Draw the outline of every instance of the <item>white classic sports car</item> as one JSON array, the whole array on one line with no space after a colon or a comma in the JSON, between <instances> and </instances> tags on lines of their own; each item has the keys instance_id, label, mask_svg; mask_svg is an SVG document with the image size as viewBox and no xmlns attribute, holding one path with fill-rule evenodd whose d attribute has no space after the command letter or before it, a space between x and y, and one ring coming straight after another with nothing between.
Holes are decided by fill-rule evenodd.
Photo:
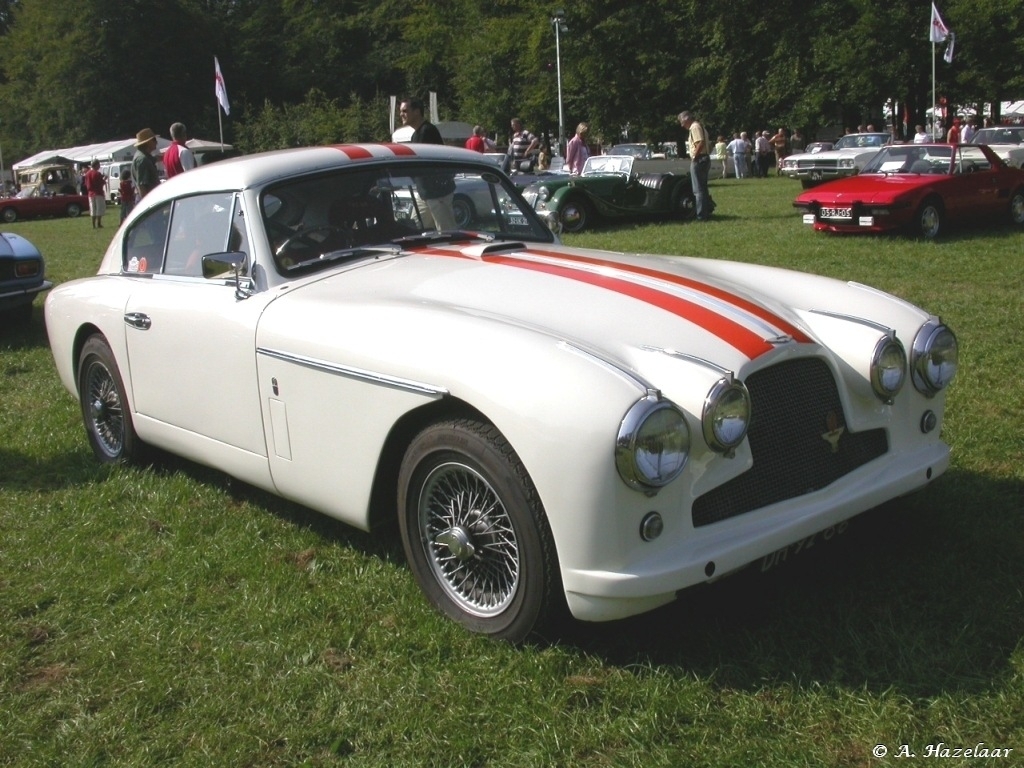
<instances>
[{"instance_id":1,"label":"white classic sports car","mask_svg":"<svg viewBox=\"0 0 1024 768\"><path fill-rule=\"evenodd\" d=\"M880 148L891 143L892 139L890 134L879 132L875 133L857 133L844 135L834 143L830 149L789 155L782 160L781 175L800 180L804 188L809 188L824 182L857 174L878 152Z\"/></svg>"},{"instance_id":2,"label":"white classic sports car","mask_svg":"<svg viewBox=\"0 0 1024 768\"><path fill-rule=\"evenodd\" d=\"M599 252L564 247L504 175L477 153L428 145L380 144L306 148L245 157L179 174L148 195L116 234L95 276L61 284L47 296L46 323L61 381L80 400L86 433L99 461L130 461L156 445L366 530L397 521L412 573L433 605L471 630L517 642L554 622L566 610L582 621L612 620L666 605L687 587L719 578L933 480L948 464L948 446L940 439L945 389L957 367L956 337L939 319L891 295L860 285L748 264ZM491 205L478 207L472 230L447 229L457 182L488 186Z\"/></svg>"}]
</instances>

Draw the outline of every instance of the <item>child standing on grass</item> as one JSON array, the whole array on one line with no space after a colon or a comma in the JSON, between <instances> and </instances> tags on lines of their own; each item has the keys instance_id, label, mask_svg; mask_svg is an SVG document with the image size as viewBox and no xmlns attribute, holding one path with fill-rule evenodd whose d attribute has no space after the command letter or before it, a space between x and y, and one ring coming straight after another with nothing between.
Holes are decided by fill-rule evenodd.
<instances>
[{"instance_id":1,"label":"child standing on grass","mask_svg":"<svg viewBox=\"0 0 1024 768\"><path fill-rule=\"evenodd\" d=\"M133 208L135 201L135 189L132 180L131 170L126 168L122 171L119 187L120 213L120 222L123 223Z\"/></svg>"}]
</instances>

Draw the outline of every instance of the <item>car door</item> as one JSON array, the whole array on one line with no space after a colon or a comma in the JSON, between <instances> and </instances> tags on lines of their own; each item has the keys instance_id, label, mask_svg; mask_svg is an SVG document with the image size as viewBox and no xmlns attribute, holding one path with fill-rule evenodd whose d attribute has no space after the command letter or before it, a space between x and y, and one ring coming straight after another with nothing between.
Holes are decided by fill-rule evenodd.
<instances>
[{"instance_id":1,"label":"car door","mask_svg":"<svg viewBox=\"0 0 1024 768\"><path fill-rule=\"evenodd\" d=\"M998 174L980 148L970 145L961 145L955 148L953 163L953 174L949 183L950 192L945 201L947 212L952 219L966 220L975 216L988 215L995 211L998 204Z\"/></svg>"},{"instance_id":2,"label":"car door","mask_svg":"<svg viewBox=\"0 0 1024 768\"><path fill-rule=\"evenodd\" d=\"M234 278L203 278L201 256L213 252L249 251L241 200L229 192L183 198L155 210L138 220L125 238L124 270L139 273L138 285L133 289L125 310L131 385L138 417L154 422L151 426L185 445L196 445L206 438L265 457L266 451L256 378L255 331L259 316L270 299L269 292L257 292L245 299L236 295Z\"/></svg>"}]
</instances>

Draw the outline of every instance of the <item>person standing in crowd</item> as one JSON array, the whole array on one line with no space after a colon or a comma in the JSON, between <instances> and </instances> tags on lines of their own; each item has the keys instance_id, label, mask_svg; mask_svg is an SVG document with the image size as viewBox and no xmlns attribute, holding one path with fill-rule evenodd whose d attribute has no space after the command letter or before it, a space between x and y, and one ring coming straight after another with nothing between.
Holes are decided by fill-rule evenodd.
<instances>
[{"instance_id":1,"label":"person standing in crowd","mask_svg":"<svg viewBox=\"0 0 1024 768\"><path fill-rule=\"evenodd\" d=\"M426 143L443 145L443 140L437 127L426 119L424 113L424 105L421 100L413 98L404 100L400 104L400 117L403 123L415 129L409 142L418 143Z\"/></svg>"},{"instance_id":2,"label":"person standing in crowd","mask_svg":"<svg viewBox=\"0 0 1024 768\"><path fill-rule=\"evenodd\" d=\"M759 178L767 178L772 152L772 146L769 137L768 131L764 129L757 137L755 143L756 163L757 167L756 174Z\"/></svg>"},{"instance_id":3,"label":"person standing in crowd","mask_svg":"<svg viewBox=\"0 0 1024 768\"><path fill-rule=\"evenodd\" d=\"M775 156L776 176L781 175L783 161L788 154L788 137L786 136L784 128L780 127L777 132L770 140Z\"/></svg>"},{"instance_id":4,"label":"person standing in crowd","mask_svg":"<svg viewBox=\"0 0 1024 768\"><path fill-rule=\"evenodd\" d=\"M972 115L966 118L966 119L961 138L962 143L969 144L977 131L975 124L975 119Z\"/></svg>"},{"instance_id":5,"label":"person standing in crowd","mask_svg":"<svg viewBox=\"0 0 1024 768\"><path fill-rule=\"evenodd\" d=\"M172 141L171 145L165 150L163 157L163 165L168 179L195 167L196 163L193 153L186 145L187 137L187 129L183 123L176 122L171 125L169 130Z\"/></svg>"},{"instance_id":6,"label":"person standing in crowd","mask_svg":"<svg viewBox=\"0 0 1024 768\"><path fill-rule=\"evenodd\" d=\"M138 132L135 144L136 151L133 157L131 172L141 199L159 184L159 174L152 153L157 147L157 137L148 127Z\"/></svg>"},{"instance_id":7,"label":"person standing in crowd","mask_svg":"<svg viewBox=\"0 0 1024 768\"><path fill-rule=\"evenodd\" d=\"M452 205L455 188L454 179L450 173L417 177L416 182L418 191L438 230L443 231L458 229ZM402 123L415 129L409 142L443 145L443 140L437 127L425 118L423 101L412 98L401 101L399 113Z\"/></svg>"},{"instance_id":8,"label":"person standing in crowd","mask_svg":"<svg viewBox=\"0 0 1024 768\"><path fill-rule=\"evenodd\" d=\"M87 191L92 228L102 228L102 218L105 213L106 201L105 188L106 176L100 172L100 165L99 160L95 159L91 162L89 170L84 174L84 185Z\"/></svg>"},{"instance_id":9,"label":"person standing in crowd","mask_svg":"<svg viewBox=\"0 0 1024 768\"><path fill-rule=\"evenodd\" d=\"M806 144L802 135L798 129L794 129L792 136L790 138L790 149L792 154L803 152L806 146Z\"/></svg>"},{"instance_id":10,"label":"person standing in crowd","mask_svg":"<svg viewBox=\"0 0 1024 768\"><path fill-rule=\"evenodd\" d=\"M575 135L567 142L565 162L570 174L577 176L581 174L585 164L590 155L586 140L586 136L589 130L589 126L586 122L582 122L577 125Z\"/></svg>"},{"instance_id":11,"label":"person standing in crowd","mask_svg":"<svg viewBox=\"0 0 1024 768\"><path fill-rule=\"evenodd\" d=\"M511 119L512 137L510 141L510 148L512 155L513 170L519 171L521 162L529 160L532 165L533 154L539 147L539 138L525 129L520 119L516 117Z\"/></svg>"},{"instance_id":12,"label":"person standing in crowd","mask_svg":"<svg viewBox=\"0 0 1024 768\"><path fill-rule=\"evenodd\" d=\"M708 178L710 167L710 154L711 146L707 133L703 127L692 115L689 111L684 111L678 114L678 120L681 126L688 131L687 147L691 162L690 171L692 188L696 201L696 218L700 221L708 221L716 207L708 187Z\"/></svg>"},{"instance_id":13,"label":"person standing in crowd","mask_svg":"<svg viewBox=\"0 0 1024 768\"><path fill-rule=\"evenodd\" d=\"M727 143L724 136L719 135L716 143L714 149L715 158L721 162L722 169L721 172L721 178L724 179L727 173L728 155Z\"/></svg>"},{"instance_id":14,"label":"person standing in crowd","mask_svg":"<svg viewBox=\"0 0 1024 768\"><path fill-rule=\"evenodd\" d=\"M929 135L925 130L924 126L919 124L920 125L916 125L916 131L913 140L913 144L920 144L929 143L931 139Z\"/></svg>"},{"instance_id":15,"label":"person standing in crowd","mask_svg":"<svg viewBox=\"0 0 1024 768\"><path fill-rule=\"evenodd\" d=\"M484 153L486 149L486 145L484 137L484 128L480 125L475 125L471 136L467 140L465 144L466 148L480 153Z\"/></svg>"},{"instance_id":16,"label":"person standing in crowd","mask_svg":"<svg viewBox=\"0 0 1024 768\"><path fill-rule=\"evenodd\" d=\"M133 208L135 203L135 190L130 169L126 168L121 173L118 191L120 211L120 222L123 223Z\"/></svg>"},{"instance_id":17,"label":"person standing in crowd","mask_svg":"<svg viewBox=\"0 0 1024 768\"><path fill-rule=\"evenodd\" d=\"M745 133L735 133L732 141L727 145L727 149L732 158L735 177L738 179L748 178L749 174L748 158L749 152L749 144Z\"/></svg>"},{"instance_id":18,"label":"person standing in crowd","mask_svg":"<svg viewBox=\"0 0 1024 768\"><path fill-rule=\"evenodd\" d=\"M961 121L959 117L953 119L952 124L947 133L946 138L946 143L953 145L961 143L960 127Z\"/></svg>"}]
</instances>

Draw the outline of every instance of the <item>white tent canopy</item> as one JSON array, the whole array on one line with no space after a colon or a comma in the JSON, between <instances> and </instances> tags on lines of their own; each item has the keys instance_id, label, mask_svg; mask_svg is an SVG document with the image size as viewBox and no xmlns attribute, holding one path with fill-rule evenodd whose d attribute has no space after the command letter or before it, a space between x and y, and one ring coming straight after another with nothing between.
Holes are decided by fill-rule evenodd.
<instances>
[{"instance_id":1,"label":"white tent canopy","mask_svg":"<svg viewBox=\"0 0 1024 768\"><path fill-rule=\"evenodd\" d=\"M54 162L70 161L76 163L89 163L95 159L105 163L130 161L135 153L135 137L125 139L67 148L45 150L12 165L15 171L29 167ZM234 149L230 145L196 139L186 141L188 147L194 149ZM167 138L157 137L157 148L161 153L172 143Z\"/></svg>"}]
</instances>

